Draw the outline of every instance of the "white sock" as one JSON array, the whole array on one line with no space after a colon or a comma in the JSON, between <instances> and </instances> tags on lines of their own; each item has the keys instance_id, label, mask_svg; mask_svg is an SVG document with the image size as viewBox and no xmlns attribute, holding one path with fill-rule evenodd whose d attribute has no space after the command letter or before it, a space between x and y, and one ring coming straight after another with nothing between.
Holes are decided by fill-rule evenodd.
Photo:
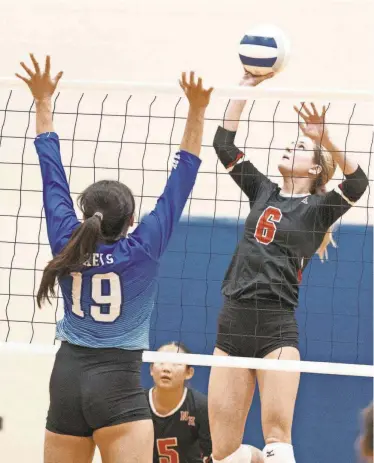
<instances>
[{"instance_id":1,"label":"white sock","mask_svg":"<svg viewBox=\"0 0 374 463\"><path fill-rule=\"evenodd\" d=\"M267 444L263 450L263 454L265 463L296 463L293 450L293 446L290 444L282 443L278 442L278 443Z\"/></svg>"},{"instance_id":2,"label":"white sock","mask_svg":"<svg viewBox=\"0 0 374 463\"><path fill-rule=\"evenodd\" d=\"M218 460L212 457L213 463L251 463L252 453L250 446L246 445L241 445L235 452L225 458L221 460Z\"/></svg>"}]
</instances>

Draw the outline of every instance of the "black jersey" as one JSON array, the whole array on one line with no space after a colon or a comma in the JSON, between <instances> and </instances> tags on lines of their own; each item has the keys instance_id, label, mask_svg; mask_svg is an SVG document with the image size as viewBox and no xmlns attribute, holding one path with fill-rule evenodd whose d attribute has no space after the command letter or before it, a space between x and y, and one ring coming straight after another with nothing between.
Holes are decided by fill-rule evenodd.
<instances>
[{"instance_id":1,"label":"black jersey","mask_svg":"<svg viewBox=\"0 0 374 463\"><path fill-rule=\"evenodd\" d=\"M214 141L214 147L219 158L237 184L248 197L250 204L250 213L245 223L244 235L238 244L222 285L222 294L228 298L263 306L264 304L294 309L298 303L298 292L301 273L307 262L319 247L327 230L337 220L362 196L368 184L367 178L361 168L349 176L334 190L322 195L281 195L281 188L256 169L251 162L243 160L244 154L234 145L235 133L219 126Z\"/></svg>"},{"instance_id":2,"label":"black jersey","mask_svg":"<svg viewBox=\"0 0 374 463\"><path fill-rule=\"evenodd\" d=\"M210 457L212 449L208 418L207 400L206 396L192 389L186 388L180 404L176 408L166 416L162 416L157 413L153 404L152 395L152 389L148 391L147 395L151 410L155 435L153 463L161 463L165 461L172 463L200 463L207 461Z\"/></svg>"}]
</instances>

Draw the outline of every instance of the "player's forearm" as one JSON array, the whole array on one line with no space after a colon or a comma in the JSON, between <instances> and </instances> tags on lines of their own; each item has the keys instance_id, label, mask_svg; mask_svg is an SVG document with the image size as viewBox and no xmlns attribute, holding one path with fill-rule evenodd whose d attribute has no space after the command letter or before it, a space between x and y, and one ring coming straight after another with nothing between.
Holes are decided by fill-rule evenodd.
<instances>
[{"instance_id":1,"label":"player's forearm","mask_svg":"<svg viewBox=\"0 0 374 463\"><path fill-rule=\"evenodd\" d=\"M246 102L245 100L230 100L225 116L223 124L223 127L228 130L236 132L238 128L241 115L244 109Z\"/></svg>"},{"instance_id":2,"label":"player's forearm","mask_svg":"<svg viewBox=\"0 0 374 463\"><path fill-rule=\"evenodd\" d=\"M325 149L331 153L334 160L338 165L344 174L345 175L349 175L355 173L358 167L358 162L350 155L339 150L339 148L332 142L327 135L322 141L322 145L324 149Z\"/></svg>"},{"instance_id":3,"label":"player's forearm","mask_svg":"<svg viewBox=\"0 0 374 463\"><path fill-rule=\"evenodd\" d=\"M52 106L51 97L46 99L36 101L36 131L37 135L47 132L54 132L54 129L52 115Z\"/></svg>"},{"instance_id":4,"label":"player's forearm","mask_svg":"<svg viewBox=\"0 0 374 463\"><path fill-rule=\"evenodd\" d=\"M180 147L180 149L188 152L198 157L200 156L203 133L204 124L205 108L194 109L190 107L187 119L184 133Z\"/></svg>"}]
</instances>

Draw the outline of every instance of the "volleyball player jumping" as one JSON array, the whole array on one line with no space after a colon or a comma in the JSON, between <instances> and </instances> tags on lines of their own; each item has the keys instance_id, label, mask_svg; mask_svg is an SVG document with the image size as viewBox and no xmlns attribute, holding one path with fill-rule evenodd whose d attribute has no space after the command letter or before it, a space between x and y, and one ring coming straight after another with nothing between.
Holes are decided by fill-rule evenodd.
<instances>
[{"instance_id":1,"label":"volleyball player jumping","mask_svg":"<svg viewBox=\"0 0 374 463\"><path fill-rule=\"evenodd\" d=\"M135 231L127 236L128 229L134 223L135 201L130 189L122 183L114 181L99 181L87 187L78 199L85 220L80 224L75 213L60 155L59 137L54 131L51 108L51 99L62 73L51 79L50 74L50 58L46 59L45 71L41 71L38 63L31 54L34 70L21 63L29 78L16 75L27 83L35 100L37 136L35 142L40 164L43 184L43 195L49 240L54 258L45 268L37 297L38 306L54 292L54 284L59 282L64 300L64 317L57 325L57 337L62 343L56 357L50 383L50 405L46 426L44 463L84 463L92 461L95 444L99 446L103 463L148 463L152 460L153 444L153 427L149 408L145 394L140 384L140 372L143 349L148 348L150 318L156 295L156 277L160 258L166 247L194 184L200 163L199 156L203 131L205 109L209 103L212 89L204 90L200 78L196 85L193 72L188 81L183 73L181 84L190 104L184 135L165 189L153 211L142 219Z\"/></svg>"},{"instance_id":2,"label":"volleyball player jumping","mask_svg":"<svg viewBox=\"0 0 374 463\"><path fill-rule=\"evenodd\" d=\"M245 101L230 101L223 125L216 132L214 144L217 155L236 183L249 198L251 209L245 224L244 235L238 244L222 285L224 304L218 320L218 333L214 355L228 355L276 359L299 360L298 341L298 330L294 312L298 304L298 286L302 270L316 251L323 257L332 234L325 235L329 229L363 194L368 184L367 177L351 155L340 152L330 139L324 122L326 110L319 114L314 105L295 108L304 122L300 126L303 136L286 148L278 167L283 179L282 184L278 186L257 170L250 161L243 161L244 154L233 144ZM241 445L247 416L254 392L257 378L260 393L262 427L266 445L263 451L264 460L273 463L295 463L291 437L292 422L299 381L299 373L212 367L208 395L210 425L213 449L213 461L228 463L250 463L251 450ZM347 178L334 190L326 193L324 187L333 175L337 164ZM265 78L246 74L240 85L255 86Z\"/></svg>"}]
</instances>

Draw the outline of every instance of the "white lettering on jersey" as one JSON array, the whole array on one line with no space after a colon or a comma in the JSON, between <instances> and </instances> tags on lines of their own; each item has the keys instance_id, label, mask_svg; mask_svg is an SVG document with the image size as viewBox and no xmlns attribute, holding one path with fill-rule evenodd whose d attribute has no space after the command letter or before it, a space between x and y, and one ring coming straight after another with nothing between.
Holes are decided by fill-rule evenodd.
<instances>
[{"instance_id":1,"label":"white lettering on jersey","mask_svg":"<svg viewBox=\"0 0 374 463\"><path fill-rule=\"evenodd\" d=\"M101 266L107 264L113 264L114 260L113 256L112 254L94 253L89 257L89 258L83 265L83 266L88 267L96 267Z\"/></svg>"},{"instance_id":2,"label":"white lettering on jersey","mask_svg":"<svg viewBox=\"0 0 374 463\"><path fill-rule=\"evenodd\" d=\"M183 421L188 423L188 426L195 426L195 416L191 416L189 415L189 411L180 411L180 421Z\"/></svg>"},{"instance_id":3,"label":"white lettering on jersey","mask_svg":"<svg viewBox=\"0 0 374 463\"><path fill-rule=\"evenodd\" d=\"M172 166L174 170L178 165L180 160L180 154L178 153L177 152L173 160L173 164Z\"/></svg>"}]
</instances>

